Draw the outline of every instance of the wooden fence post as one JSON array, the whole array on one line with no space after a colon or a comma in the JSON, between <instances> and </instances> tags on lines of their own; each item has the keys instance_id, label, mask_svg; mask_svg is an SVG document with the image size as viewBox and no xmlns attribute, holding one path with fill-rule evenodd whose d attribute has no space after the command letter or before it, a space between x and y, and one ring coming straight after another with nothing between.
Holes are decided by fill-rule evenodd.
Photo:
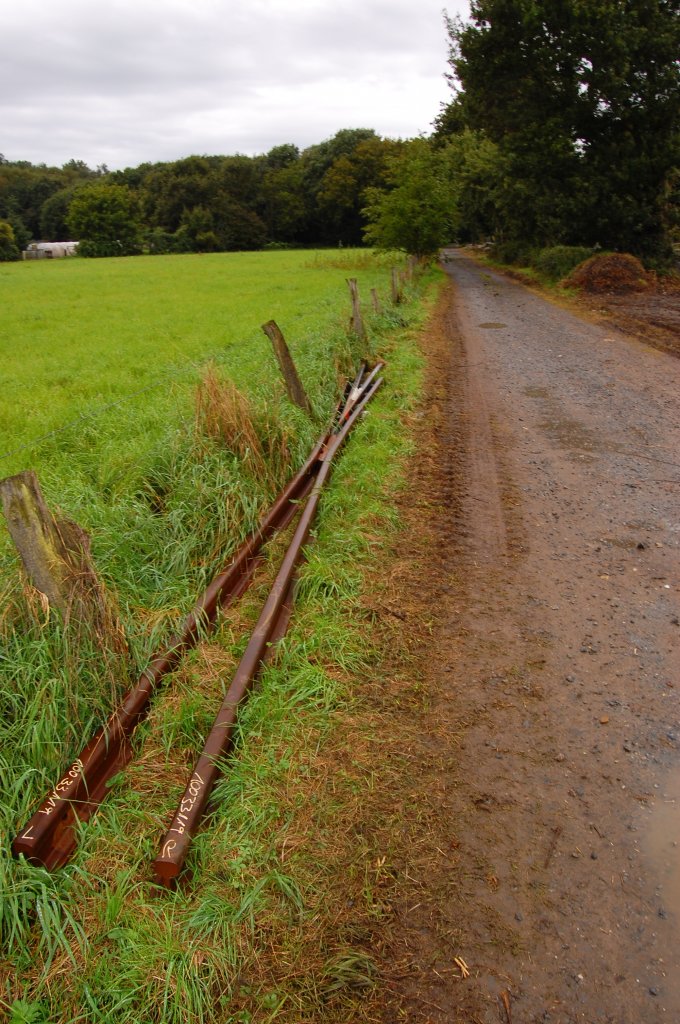
<instances>
[{"instance_id":1,"label":"wooden fence post","mask_svg":"<svg viewBox=\"0 0 680 1024\"><path fill-rule=\"evenodd\" d=\"M90 540L88 534L76 523L55 518L46 505L35 471L26 471L0 481L0 497L9 532L22 561L27 576L32 585L46 597L50 606L57 610L64 622L88 626L98 638L111 640L119 647L122 634L115 615L110 608L90 555Z\"/></svg>"},{"instance_id":2,"label":"wooden fence post","mask_svg":"<svg viewBox=\"0 0 680 1024\"><path fill-rule=\"evenodd\" d=\"M262 326L263 331L269 338L272 343L275 354L285 381L288 395L291 401L304 410L307 414L311 415L311 406L297 372L296 368L282 332L274 320L270 320Z\"/></svg>"},{"instance_id":3,"label":"wooden fence post","mask_svg":"<svg viewBox=\"0 0 680 1024\"><path fill-rule=\"evenodd\" d=\"M401 301L401 291L399 281L399 277L397 269L393 268L391 272L391 286L392 302L398 305Z\"/></svg>"},{"instance_id":4,"label":"wooden fence post","mask_svg":"<svg viewBox=\"0 0 680 1024\"><path fill-rule=\"evenodd\" d=\"M381 305L376 288L372 288L371 292L373 307L374 311L378 314L382 313L382 309Z\"/></svg>"},{"instance_id":5,"label":"wooden fence post","mask_svg":"<svg viewBox=\"0 0 680 1024\"><path fill-rule=\"evenodd\" d=\"M347 282L349 287L352 303L352 314L350 322L350 327L360 340L366 340L366 332L364 326L362 317L357 283L356 279L348 279Z\"/></svg>"}]
</instances>

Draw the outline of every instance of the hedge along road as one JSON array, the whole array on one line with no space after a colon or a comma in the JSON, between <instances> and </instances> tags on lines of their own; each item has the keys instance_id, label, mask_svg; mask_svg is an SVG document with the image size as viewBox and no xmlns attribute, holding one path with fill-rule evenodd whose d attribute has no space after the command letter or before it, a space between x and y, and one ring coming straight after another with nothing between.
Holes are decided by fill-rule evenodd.
<instances>
[{"instance_id":1,"label":"hedge along road","mask_svg":"<svg viewBox=\"0 0 680 1024\"><path fill-rule=\"evenodd\" d=\"M618 1024L680 1020L680 614L680 360L585 321L451 250L444 265L451 282L432 341L439 409L446 409L440 440L439 527L449 546L436 570L441 580L439 634L428 664L431 699L422 719L422 786L436 806L433 846L449 853L429 882L444 894L407 911L394 937L393 956L407 951L414 968L396 987L413 1020Z\"/></svg>"}]
</instances>

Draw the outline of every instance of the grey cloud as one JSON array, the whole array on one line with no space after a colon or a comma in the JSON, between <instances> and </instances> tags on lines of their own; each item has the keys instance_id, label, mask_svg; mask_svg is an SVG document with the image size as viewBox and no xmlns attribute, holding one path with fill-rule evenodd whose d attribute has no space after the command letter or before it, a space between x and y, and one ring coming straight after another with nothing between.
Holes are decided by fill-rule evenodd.
<instances>
[{"instance_id":1,"label":"grey cloud","mask_svg":"<svg viewBox=\"0 0 680 1024\"><path fill-rule=\"evenodd\" d=\"M285 140L304 146L327 137L340 127L371 126L383 134L407 136L426 131L448 93L442 77L446 69L446 41L439 0L349 0L343 5L322 0L258 0L235 4L226 0L113 0L101 5L90 0L27 0L0 13L0 149L7 157L59 164L72 157L117 166L174 158L194 152L262 152Z\"/></svg>"}]
</instances>

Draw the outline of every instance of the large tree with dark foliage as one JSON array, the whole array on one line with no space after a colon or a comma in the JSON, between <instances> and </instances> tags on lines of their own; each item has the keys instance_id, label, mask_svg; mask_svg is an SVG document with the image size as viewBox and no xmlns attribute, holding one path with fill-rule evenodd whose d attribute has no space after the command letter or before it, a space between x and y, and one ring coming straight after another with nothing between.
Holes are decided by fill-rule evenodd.
<instances>
[{"instance_id":1,"label":"large tree with dark foliage","mask_svg":"<svg viewBox=\"0 0 680 1024\"><path fill-rule=\"evenodd\" d=\"M665 206L669 179L679 156L680 67L680 11L677 0L472 0L470 22L449 21L451 80L458 93L450 123L454 131L462 125L483 133L498 146L500 187L495 194L498 221L506 238L542 246L562 242L583 242L633 251L644 256L662 255L665 247ZM447 133L447 117L439 117L439 131Z\"/></svg>"},{"instance_id":2,"label":"large tree with dark foliage","mask_svg":"<svg viewBox=\"0 0 680 1024\"><path fill-rule=\"evenodd\" d=\"M36 239L47 237L42 232L41 219L44 206L57 192L97 178L101 172L91 170L80 161L71 160L60 169L43 165L34 166L27 161L10 162L0 156L0 216L12 224L17 243L22 247L32 238ZM60 235L52 235L52 240L56 240Z\"/></svg>"},{"instance_id":3,"label":"large tree with dark foliage","mask_svg":"<svg viewBox=\"0 0 680 1024\"><path fill-rule=\"evenodd\" d=\"M306 149L301 158L303 188L307 207L307 220L305 241L326 244L360 245L365 221L362 212L365 189L383 184L387 157L391 154L396 144L392 141L381 139L373 129L341 129L331 138Z\"/></svg>"}]
</instances>

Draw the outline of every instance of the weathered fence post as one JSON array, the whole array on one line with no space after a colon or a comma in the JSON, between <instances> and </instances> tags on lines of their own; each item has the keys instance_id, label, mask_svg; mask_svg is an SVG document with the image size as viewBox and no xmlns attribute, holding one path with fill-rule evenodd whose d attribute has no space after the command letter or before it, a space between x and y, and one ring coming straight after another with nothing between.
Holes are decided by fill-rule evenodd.
<instances>
[{"instance_id":1,"label":"weathered fence post","mask_svg":"<svg viewBox=\"0 0 680 1024\"><path fill-rule=\"evenodd\" d=\"M364 326L362 317L357 283L356 279L348 279L347 283L349 287L352 303L352 314L350 322L350 327L360 340L366 340L366 332Z\"/></svg>"},{"instance_id":2,"label":"weathered fence post","mask_svg":"<svg viewBox=\"0 0 680 1024\"><path fill-rule=\"evenodd\" d=\"M272 343L275 354L285 381L289 399L311 416L311 406L297 372L296 368L282 332L274 320L270 320L262 326L263 331L269 338Z\"/></svg>"},{"instance_id":3,"label":"weathered fence post","mask_svg":"<svg viewBox=\"0 0 680 1024\"><path fill-rule=\"evenodd\" d=\"M391 286L392 302L398 305L401 301L401 290L399 282L399 275L397 269L393 268L391 272Z\"/></svg>"},{"instance_id":4,"label":"weathered fence post","mask_svg":"<svg viewBox=\"0 0 680 1024\"><path fill-rule=\"evenodd\" d=\"M88 534L75 522L55 519L46 504L35 471L26 471L0 481L0 497L9 532L22 561L27 576L32 585L46 597L50 606L57 610L64 622L89 626L94 635L110 641L114 638L118 647L122 636L115 614L110 609L104 589L98 577L90 555L90 540Z\"/></svg>"},{"instance_id":5,"label":"weathered fence post","mask_svg":"<svg viewBox=\"0 0 680 1024\"><path fill-rule=\"evenodd\" d=\"M378 314L382 313L382 309L381 305L376 288L371 289L372 302L374 311Z\"/></svg>"}]
</instances>

